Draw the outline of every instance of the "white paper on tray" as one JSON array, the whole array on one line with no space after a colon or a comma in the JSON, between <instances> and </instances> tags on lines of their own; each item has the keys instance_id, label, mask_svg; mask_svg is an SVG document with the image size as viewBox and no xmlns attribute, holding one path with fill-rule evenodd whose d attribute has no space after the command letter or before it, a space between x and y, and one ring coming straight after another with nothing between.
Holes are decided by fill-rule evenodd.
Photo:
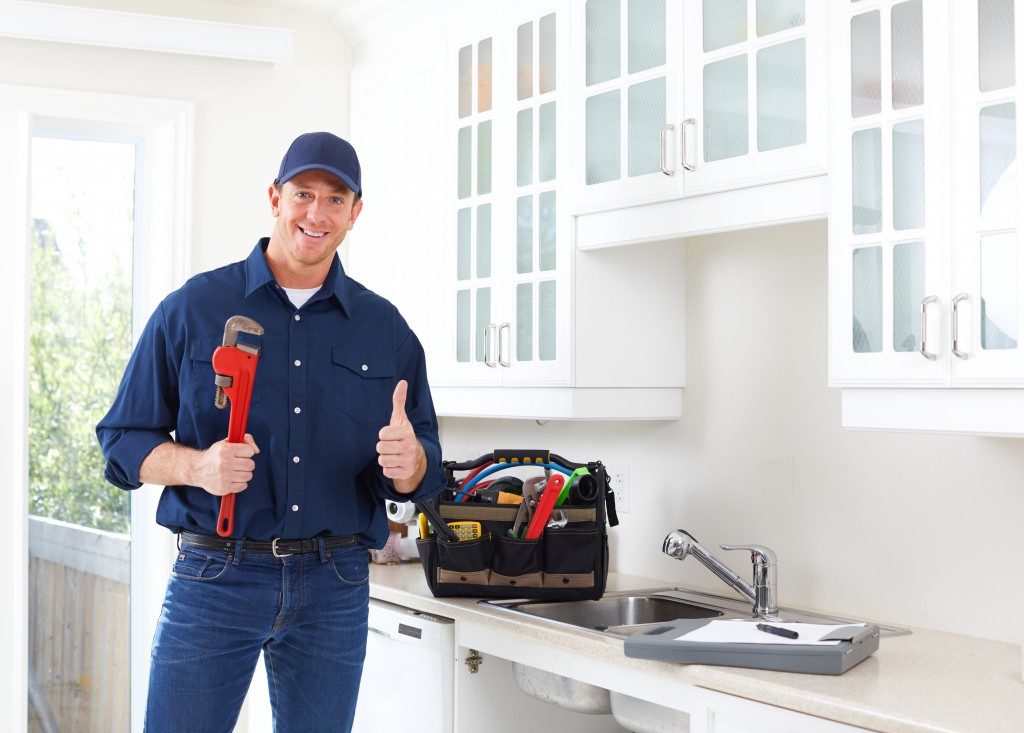
<instances>
[{"instance_id":1,"label":"white paper on tray","mask_svg":"<svg viewBox=\"0 0 1024 733\"><path fill-rule=\"evenodd\" d=\"M757 629L756 622L741 620L713 620L707 624L676 638L676 641L711 643L740 643L763 644L810 645L821 646L841 644L839 640L819 641L821 637L828 635L838 629L856 625L854 624L811 624L791 622L764 622L776 627L792 630L800 634L798 639L790 639Z\"/></svg>"}]
</instances>

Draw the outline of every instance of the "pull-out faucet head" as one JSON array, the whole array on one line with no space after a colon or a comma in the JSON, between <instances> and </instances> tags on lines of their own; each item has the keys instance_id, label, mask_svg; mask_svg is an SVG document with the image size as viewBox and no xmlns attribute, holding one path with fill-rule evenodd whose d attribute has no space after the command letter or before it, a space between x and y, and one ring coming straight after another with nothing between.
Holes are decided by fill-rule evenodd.
<instances>
[{"instance_id":1,"label":"pull-out faucet head","mask_svg":"<svg viewBox=\"0 0 1024 733\"><path fill-rule=\"evenodd\" d=\"M684 530L678 529L669 533L666 537L663 543L662 551L666 554L679 560L684 560L690 552L693 545L699 543L694 537Z\"/></svg>"},{"instance_id":2,"label":"pull-out faucet head","mask_svg":"<svg viewBox=\"0 0 1024 733\"><path fill-rule=\"evenodd\" d=\"M701 545L697 539L684 530L678 529L669 533L664 540L662 549L664 553L679 560L683 560L689 555L693 556L718 577L752 602L754 614L759 617L772 617L778 612L776 575L777 559L775 553L769 548L759 545L719 545L724 550L746 550L750 552L753 566L753 584L747 583Z\"/></svg>"}]
</instances>

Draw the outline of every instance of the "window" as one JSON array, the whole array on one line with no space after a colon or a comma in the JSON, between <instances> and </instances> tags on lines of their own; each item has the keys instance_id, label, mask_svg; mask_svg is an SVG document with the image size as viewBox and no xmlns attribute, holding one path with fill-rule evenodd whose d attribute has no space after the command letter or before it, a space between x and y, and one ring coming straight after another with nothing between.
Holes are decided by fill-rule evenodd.
<instances>
[{"instance_id":1,"label":"window","mask_svg":"<svg viewBox=\"0 0 1024 733\"><path fill-rule=\"evenodd\" d=\"M25 721L28 730L142 730L151 642L174 552L173 537L152 521L160 490L153 488L124 493L102 480L102 460L92 432L97 418L107 409L131 347L155 306L186 277L191 103L0 85L0 167L10 185L0 201L0 239L7 242L0 305L5 317L5 358L0 361L0 478L7 490L0 493L0 532L14 553L5 582L5 621L13 640L0 701L8 719Z\"/></svg>"},{"instance_id":2,"label":"window","mask_svg":"<svg viewBox=\"0 0 1024 733\"><path fill-rule=\"evenodd\" d=\"M29 728L47 730L128 730L130 723L130 494L103 480L103 459L96 445L94 426L112 402L132 345L132 276L136 147L135 143L34 135L31 142L29 256L29 414L28 418L29 524Z\"/></svg>"}]
</instances>

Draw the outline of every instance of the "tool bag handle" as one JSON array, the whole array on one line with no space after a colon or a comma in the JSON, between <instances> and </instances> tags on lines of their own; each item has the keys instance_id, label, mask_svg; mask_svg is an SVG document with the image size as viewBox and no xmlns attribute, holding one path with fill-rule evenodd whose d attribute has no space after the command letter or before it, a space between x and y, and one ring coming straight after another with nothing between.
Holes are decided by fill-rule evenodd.
<instances>
[{"instance_id":1,"label":"tool bag handle","mask_svg":"<svg viewBox=\"0 0 1024 733\"><path fill-rule=\"evenodd\" d=\"M443 465L450 471L471 470L487 463L500 463L519 464L527 466L537 464L556 463L571 471L587 465L572 462L548 450L504 449L496 449L491 453L483 455L476 459L464 462L457 462L445 461Z\"/></svg>"}]
</instances>

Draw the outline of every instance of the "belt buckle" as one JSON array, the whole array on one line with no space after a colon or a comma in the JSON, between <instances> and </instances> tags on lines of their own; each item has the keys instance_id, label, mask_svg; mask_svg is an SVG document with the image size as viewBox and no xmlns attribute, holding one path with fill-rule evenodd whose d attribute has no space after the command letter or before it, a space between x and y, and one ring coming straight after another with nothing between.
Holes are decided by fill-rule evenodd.
<instances>
[{"instance_id":1,"label":"belt buckle","mask_svg":"<svg viewBox=\"0 0 1024 733\"><path fill-rule=\"evenodd\" d=\"M272 540L272 553L274 557L281 558L287 557L292 555L294 553L279 553L277 548L277 544L280 538L276 538Z\"/></svg>"}]
</instances>

